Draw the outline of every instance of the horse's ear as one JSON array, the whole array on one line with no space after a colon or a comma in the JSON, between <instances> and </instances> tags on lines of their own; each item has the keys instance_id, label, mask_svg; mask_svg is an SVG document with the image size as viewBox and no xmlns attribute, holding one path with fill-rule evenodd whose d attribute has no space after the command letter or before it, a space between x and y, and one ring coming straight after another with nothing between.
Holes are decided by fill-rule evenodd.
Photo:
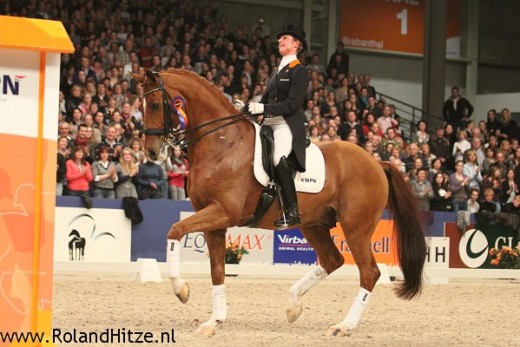
<instances>
[{"instance_id":1,"label":"horse's ear","mask_svg":"<svg viewBox=\"0 0 520 347\"><path fill-rule=\"evenodd\" d=\"M157 81L157 79L155 75L151 70L147 69L146 68L145 73L146 77L149 79L154 83L158 82Z\"/></svg>"},{"instance_id":2,"label":"horse's ear","mask_svg":"<svg viewBox=\"0 0 520 347\"><path fill-rule=\"evenodd\" d=\"M138 74L130 72L130 74L137 82L142 83L144 82L145 76L145 75Z\"/></svg>"}]
</instances>

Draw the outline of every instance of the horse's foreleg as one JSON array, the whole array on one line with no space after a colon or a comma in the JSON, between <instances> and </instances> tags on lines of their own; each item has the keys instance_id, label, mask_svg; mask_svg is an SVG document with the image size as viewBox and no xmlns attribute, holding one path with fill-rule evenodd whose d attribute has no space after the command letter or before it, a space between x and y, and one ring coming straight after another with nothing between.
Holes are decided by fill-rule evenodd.
<instances>
[{"instance_id":1,"label":"horse's foreleg","mask_svg":"<svg viewBox=\"0 0 520 347\"><path fill-rule=\"evenodd\" d=\"M181 246L180 241L185 234L195 231L204 231L222 229L228 227L229 219L224 210L218 205L208 205L208 206L189 217L174 224L170 229L168 233L167 248L167 265L168 273L174 292L182 303L186 303L189 298L189 288L186 282L180 278L180 250Z\"/></svg>"},{"instance_id":2,"label":"horse's foreleg","mask_svg":"<svg viewBox=\"0 0 520 347\"><path fill-rule=\"evenodd\" d=\"M215 334L215 328L226 320L227 316L227 303L226 290L224 282L225 276L225 265L224 261L225 257L225 242L226 229L205 232L205 235L210 256L211 274L213 287L212 290L212 314L210 319L206 322L200 325L197 332L208 336Z\"/></svg>"},{"instance_id":3,"label":"horse's foreleg","mask_svg":"<svg viewBox=\"0 0 520 347\"><path fill-rule=\"evenodd\" d=\"M363 313L369 301L373 289L377 281L380 276L380 272L378 268L371 249L370 240L373 228L360 228L359 226L347 225L342 222L342 226L348 244L360 273L360 287L358 293L347 314L343 321L329 328L326 334L327 337L342 336L348 336L358 325L361 319ZM345 232L348 229L348 233Z\"/></svg>"},{"instance_id":4,"label":"horse's foreleg","mask_svg":"<svg viewBox=\"0 0 520 347\"><path fill-rule=\"evenodd\" d=\"M294 322L300 315L302 311L302 306L299 300L305 293L338 268L343 265L344 260L334 243L330 235L328 227L321 225L311 227L304 227L301 230L306 239L314 249L318 256L321 265L312 270L297 282L290 288L288 302L286 311L288 323Z\"/></svg>"},{"instance_id":5,"label":"horse's foreleg","mask_svg":"<svg viewBox=\"0 0 520 347\"><path fill-rule=\"evenodd\" d=\"M167 242L167 264L168 276L170 280L174 293L183 304L187 303L189 296L189 287L185 280L180 278L180 247L181 249L180 241L176 240L168 239Z\"/></svg>"}]
</instances>

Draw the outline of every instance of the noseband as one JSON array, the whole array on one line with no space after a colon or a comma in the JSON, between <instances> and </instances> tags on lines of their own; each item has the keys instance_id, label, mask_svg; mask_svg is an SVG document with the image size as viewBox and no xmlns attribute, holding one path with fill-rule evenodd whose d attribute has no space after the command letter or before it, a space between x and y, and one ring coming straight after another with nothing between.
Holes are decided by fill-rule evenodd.
<instances>
[{"instance_id":1,"label":"noseband","mask_svg":"<svg viewBox=\"0 0 520 347\"><path fill-rule=\"evenodd\" d=\"M144 128L144 135L157 136L163 136L164 138L161 150L162 151L172 147L178 146L182 148L186 148L190 144L197 142L205 136L227 126L238 122L241 120L253 116L241 113L235 114L221 118L216 118L194 127L182 129L179 129L181 124L185 122L177 110L173 110L179 116L179 125L175 128L173 127L172 116L172 107L169 106L172 104L172 99L166 90L163 79L161 77L158 72L153 72L159 83L159 87L154 88L143 94L143 97L155 92L162 92L163 112L163 128ZM189 133L194 133L203 128L212 124L229 120L229 122L222 124L195 137L188 139L186 137Z\"/></svg>"}]
</instances>

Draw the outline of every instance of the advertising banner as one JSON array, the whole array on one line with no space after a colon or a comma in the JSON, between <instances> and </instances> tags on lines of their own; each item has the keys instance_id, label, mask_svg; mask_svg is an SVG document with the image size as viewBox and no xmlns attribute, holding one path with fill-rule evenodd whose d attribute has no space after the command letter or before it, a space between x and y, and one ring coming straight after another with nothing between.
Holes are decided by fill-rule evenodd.
<instances>
[{"instance_id":1,"label":"advertising banner","mask_svg":"<svg viewBox=\"0 0 520 347\"><path fill-rule=\"evenodd\" d=\"M469 225L467 230L463 235L455 223L445 223L445 236L450 238L450 268L494 268L490 265L489 254L489 250L493 248L501 249L503 246L516 247L519 243L516 231L508 227L505 227L499 224L487 224Z\"/></svg>"},{"instance_id":2,"label":"advertising banner","mask_svg":"<svg viewBox=\"0 0 520 347\"><path fill-rule=\"evenodd\" d=\"M313 265L317 263L317 257L314 250L303 236L300 230L296 229L289 229L287 230L274 232L274 254L273 263L280 265Z\"/></svg>"},{"instance_id":3,"label":"advertising banner","mask_svg":"<svg viewBox=\"0 0 520 347\"><path fill-rule=\"evenodd\" d=\"M273 231L269 230L243 227L235 227L227 229L226 238L226 244L230 243L238 245L238 247L244 247L249 253L243 256L241 263L261 265L272 265L273 259ZM187 262L204 263L209 261L209 256L205 237L202 232L194 232L184 236L181 241L181 262ZM186 218L194 213L181 211L180 216L181 220Z\"/></svg>"},{"instance_id":4,"label":"advertising banner","mask_svg":"<svg viewBox=\"0 0 520 347\"><path fill-rule=\"evenodd\" d=\"M124 210L118 209L105 209L93 208L88 210L84 208L77 208L57 207L56 212L59 217L56 221L54 243L54 261L77 261L100 262L130 262L131 242L131 224L129 219L125 217Z\"/></svg>"},{"instance_id":5,"label":"advertising banner","mask_svg":"<svg viewBox=\"0 0 520 347\"><path fill-rule=\"evenodd\" d=\"M398 260L395 253L393 230L393 220L380 220L372 237L371 242L371 248L377 263L380 263L388 265L398 265ZM354 265L355 263L341 227L338 222L336 227L331 230L331 236L333 239L335 244L342 254L345 260L345 264L350 265Z\"/></svg>"}]
</instances>

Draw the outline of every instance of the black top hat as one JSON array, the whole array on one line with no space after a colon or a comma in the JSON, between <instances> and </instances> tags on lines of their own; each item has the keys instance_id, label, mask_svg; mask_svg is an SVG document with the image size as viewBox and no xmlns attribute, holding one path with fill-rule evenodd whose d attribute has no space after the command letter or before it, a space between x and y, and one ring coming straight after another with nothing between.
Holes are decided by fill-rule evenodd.
<instances>
[{"instance_id":1,"label":"black top hat","mask_svg":"<svg viewBox=\"0 0 520 347\"><path fill-rule=\"evenodd\" d=\"M298 27L294 25L289 24L282 27L281 31L280 31L276 34L276 38L279 39L282 35L287 34L292 36L302 42L303 48L303 50L306 50L308 46L305 37L306 35L304 31Z\"/></svg>"}]
</instances>

